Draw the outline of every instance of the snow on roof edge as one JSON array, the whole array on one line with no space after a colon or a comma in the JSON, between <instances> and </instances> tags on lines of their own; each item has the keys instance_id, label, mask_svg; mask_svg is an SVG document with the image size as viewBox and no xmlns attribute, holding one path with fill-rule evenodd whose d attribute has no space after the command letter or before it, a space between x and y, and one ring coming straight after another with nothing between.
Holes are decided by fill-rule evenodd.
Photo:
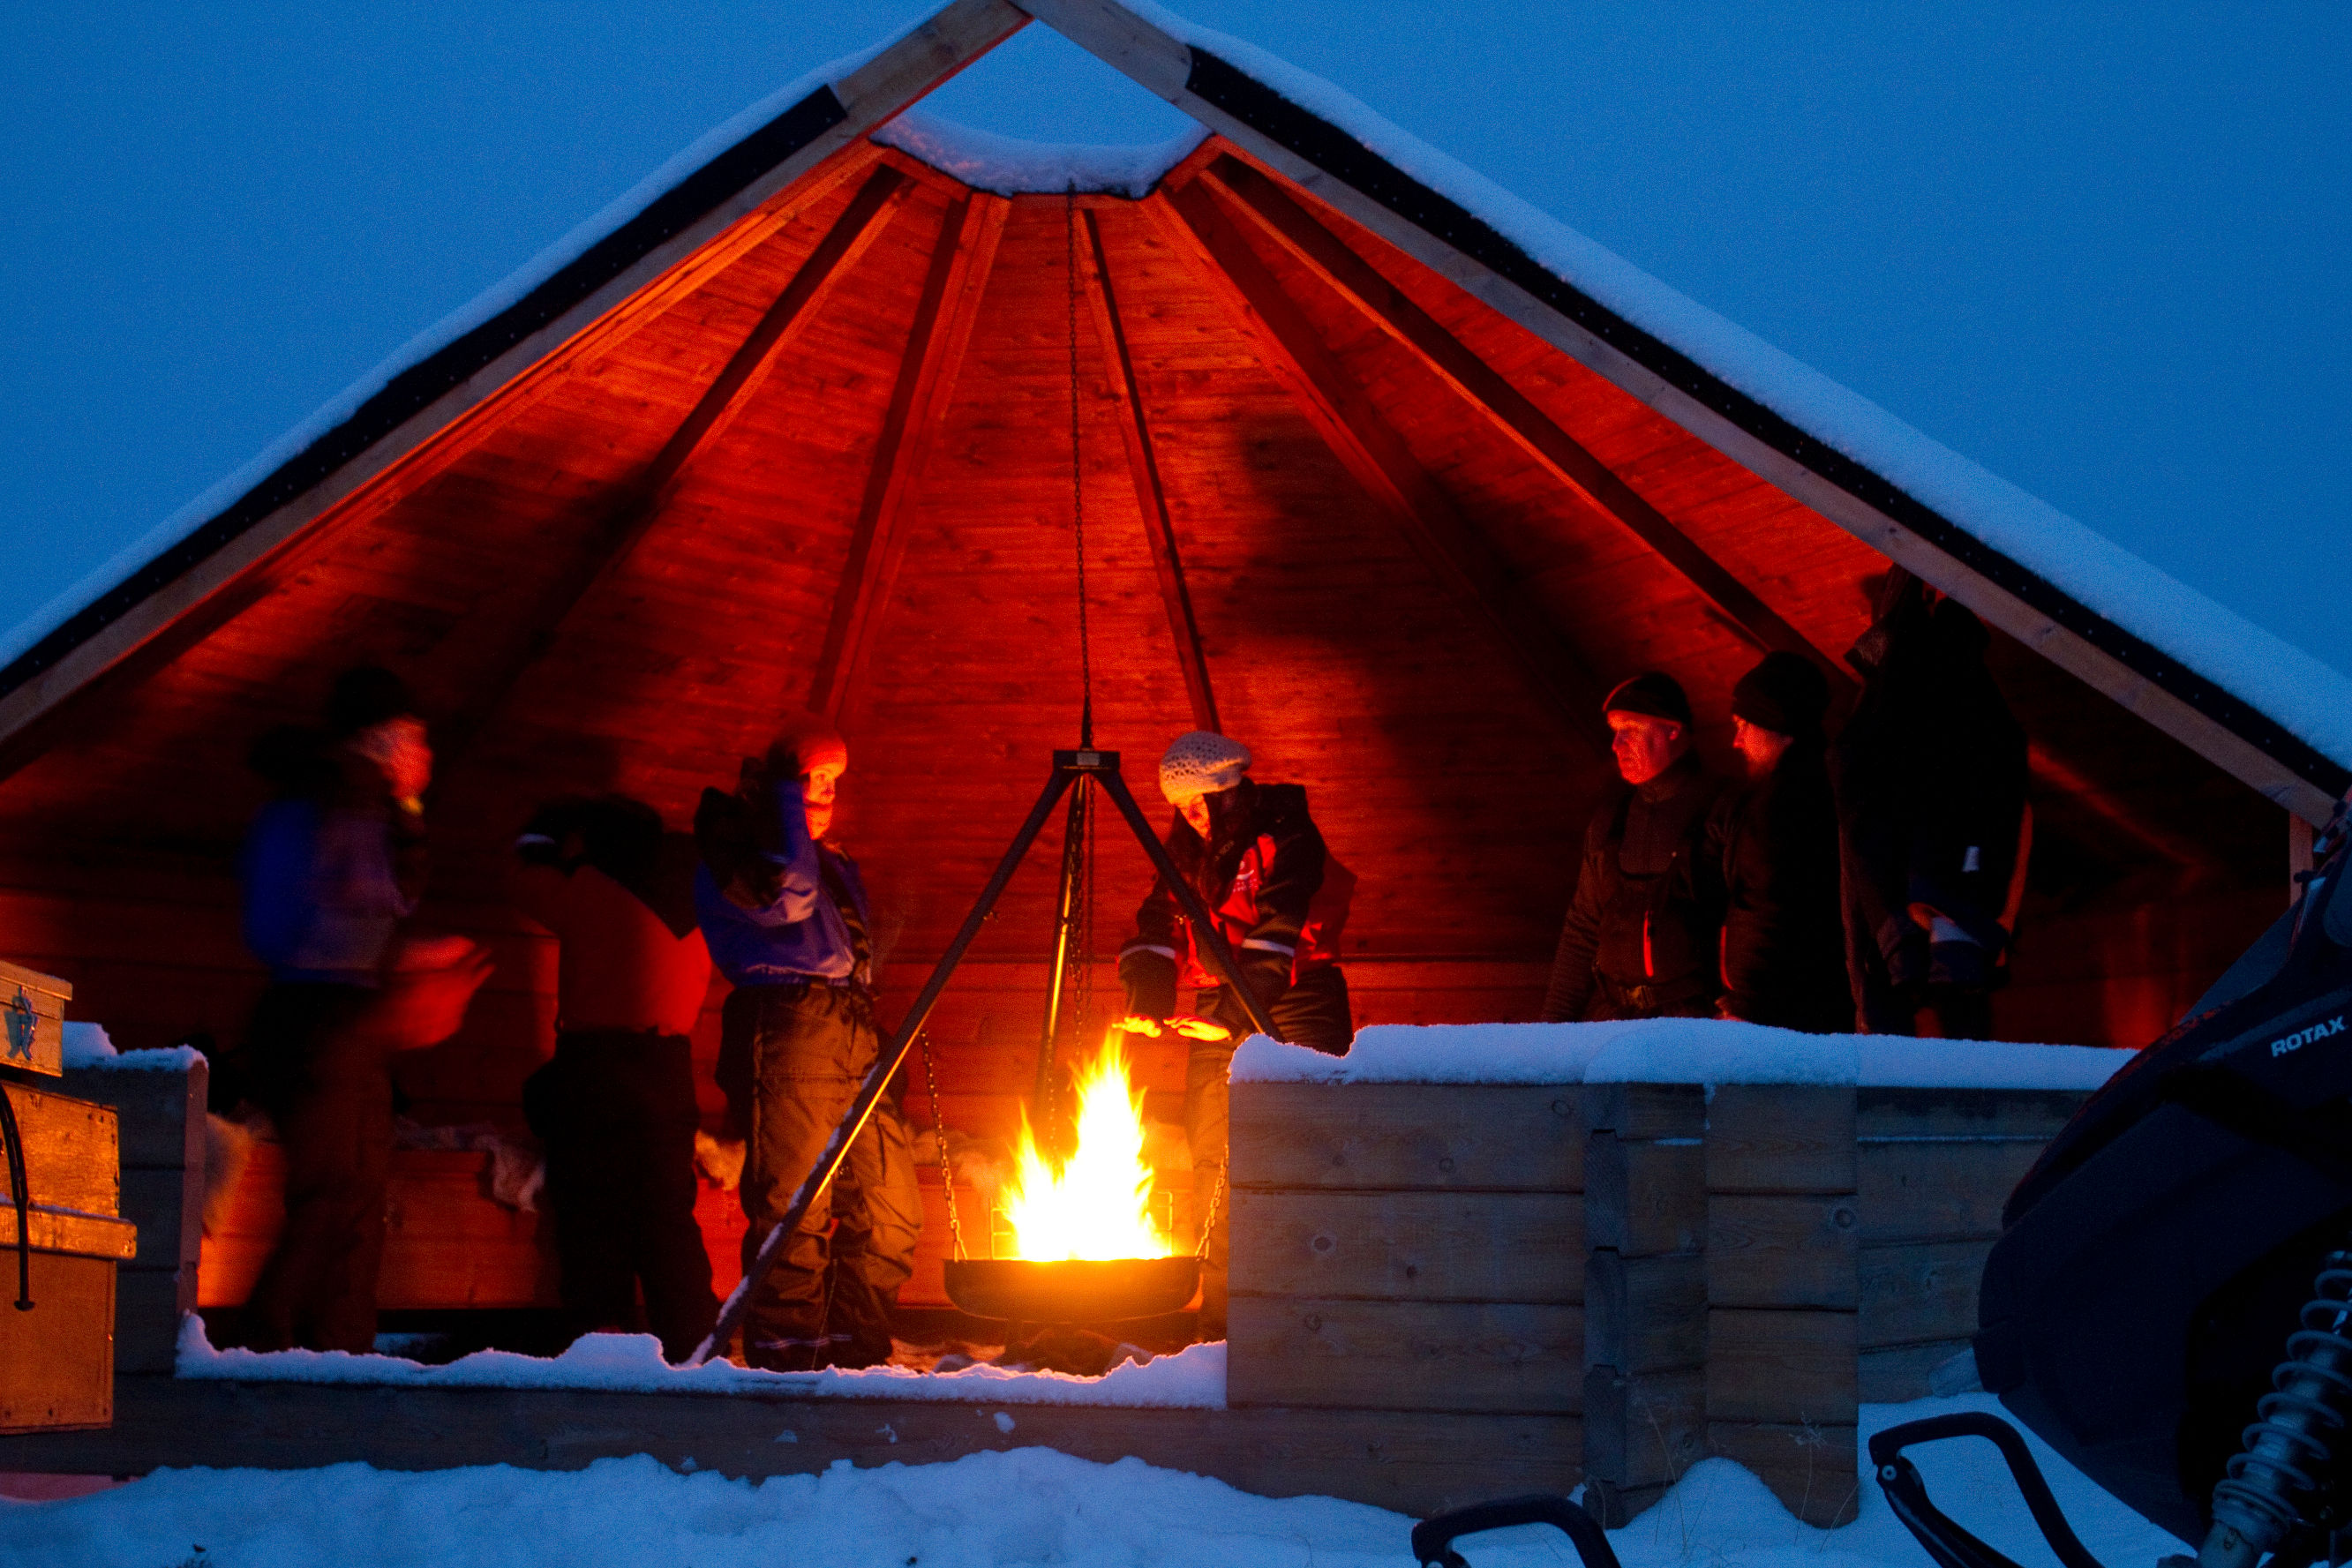
<instances>
[{"instance_id":1,"label":"snow on roof edge","mask_svg":"<svg viewBox=\"0 0 2352 1568\"><path fill-rule=\"evenodd\" d=\"M1110 193L1140 199L1209 136L1209 128L1198 124L1164 142L1139 145L1092 145L1033 142L968 126L917 108L909 108L876 131L871 140L900 151L972 188L1005 196L1042 193Z\"/></svg>"},{"instance_id":2,"label":"snow on roof edge","mask_svg":"<svg viewBox=\"0 0 2352 1568\"><path fill-rule=\"evenodd\" d=\"M1699 304L1452 158L1403 131L1350 95L1241 39L1191 23L1150 0L1123 2L1175 37L1220 56L1485 221L1544 268L2074 598L2077 601L2241 699L2342 766L2352 767L2352 679L2248 621ZM79 612L222 511L352 414L394 377L512 305L745 134L817 87L840 78L912 32L913 27L814 69L707 133L519 270L415 338L269 446L0 637L0 669L15 662ZM903 141L879 138L929 162L924 141L1001 175L1038 152L1071 154L920 115Z\"/></svg>"},{"instance_id":3,"label":"snow on roof edge","mask_svg":"<svg viewBox=\"0 0 2352 1568\"><path fill-rule=\"evenodd\" d=\"M1392 165L1480 217L1546 270L1688 357L1717 378L1863 465L2106 619L2237 696L2341 765L2352 768L2352 679L2177 580L2051 506L1931 439L1875 404L1664 284L1572 228L1390 122L1353 96L1242 39L1190 22L1150 0L1120 2L1189 46L1202 47L1350 135Z\"/></svg>"}]
</instances>

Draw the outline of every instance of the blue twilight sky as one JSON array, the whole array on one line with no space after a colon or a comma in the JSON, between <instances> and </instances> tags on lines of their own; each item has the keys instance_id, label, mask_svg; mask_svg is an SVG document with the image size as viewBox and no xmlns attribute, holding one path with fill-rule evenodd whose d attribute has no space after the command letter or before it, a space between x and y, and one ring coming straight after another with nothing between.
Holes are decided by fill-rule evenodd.
<instances>
[{"instance_id":1,"label":"blue twilight sky","mask_svg":"<svg viewBox=\"0 0 2352 1568\"><path fill-rule=\"evenodd\" d=\"M1182 0L1178 8L1332 80L1399 123L1699 300L2279 634L2352 674L2352 6L1679 2L1675 0ZM624 3L65 5L17 0L0 66L0 550L11 568L3 625L31 611L250 456L411 337L508 273L710 127L806 69L918 20L935 0ZM1177 111L1034 26L931 99L930 108L998 131L1060 141L1158 141L1181 127Z\"/></svg>"}]
</instances>

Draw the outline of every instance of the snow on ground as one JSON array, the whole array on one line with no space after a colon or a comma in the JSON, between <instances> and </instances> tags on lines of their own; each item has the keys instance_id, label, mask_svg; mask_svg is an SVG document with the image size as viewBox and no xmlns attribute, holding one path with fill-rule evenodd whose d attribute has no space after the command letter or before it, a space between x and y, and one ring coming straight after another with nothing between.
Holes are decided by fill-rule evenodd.
<instances>
[{"instance_id":1,"label":"snow on ground","mask_svg":"<svg viewBox=\"0 0 2352 1568\"><path fill-rule=\"evenodd\" d=\"M445 1365L429 1365L400 1356L339 1352L215 1350L199 1317L184 1317L175 1369L181 1378L428 1387L565 1388L652 1393L798 1395L824 1397L1028 1405L1041 1404L1222 1409L1224 1406L1225 1345L1200 1344L1140 1364L1125 1363L1095 1378L1049 1372L1017 1372L982 1364L942 1374L893 1366L780 1374L743 1367L719 1359L691 1370L667 1364L654 1335L588 1334L551 1359L492 1349L474 1353Z\"/></svg>"},{"instance_id":2,"label":"snow on ground","mask_svg":"<svg viewBox=\"0 0 2352 1568\"><path fill-rule=\"evenodd\" d=\"M1851 1035L1822 1036L1729 1020L1665 1019L1608 1023L1371 1026L1360 1030L1349 1053L1337 1058L1256 1035L1239 1047L1230 1070L1233 1082L1539 1083L1601 1082L1853 1084L1881 1086L2083 1090L2097 1088L2137 1053L2115 1049Z\"/></svg>"},{"instance_id":3,"label":"snow on ground","mask_svg":"<svg viewBox=\"0 0 2352 1568\"><path fill-rule=\"evenodd\" d=\"M407 1475L352 1464L304 1471L167 1471L80 1500L0 1505L0 1557L17 1568L176 1568L194 1563L230 1568L472 1568L536 1563L583 1568L792 1563L839 1568L997 1568L1051 1563L1060 1568L1411 1568L1407 1517L1320 1497L1274 1500L1130 1458L1107 1467L1041 1448L1013 1448L924 1467L850 1468L753 1482L673 1472L649 1458L602 1460L582 1472L533 1472L501 1466ZM1743 1469L1718 1458L1699 1464L1657 1506L1611 1538L1626 1568L1927 1568L1927 1557L1887 1511L1874 1482L1842 1477L1861 1490L1861 1518L1834 1532L1801 1525ZM2049 1559L1990 1445L1971 1439L1913 1450L1940 1505L1992 1545L2030 1564ZM2034 1447L2084 1543L2110 1568L2145 1568L2181 1546L2094 1488L2036 1442ZM1472 1568L1548 1568L1576 1560L1559 1532L1532 1526L1462 1542ZM1982 1396L1862 1408L1863 1431L1951 1409L1998 1407Z\"/></svg>"}]
</instances>

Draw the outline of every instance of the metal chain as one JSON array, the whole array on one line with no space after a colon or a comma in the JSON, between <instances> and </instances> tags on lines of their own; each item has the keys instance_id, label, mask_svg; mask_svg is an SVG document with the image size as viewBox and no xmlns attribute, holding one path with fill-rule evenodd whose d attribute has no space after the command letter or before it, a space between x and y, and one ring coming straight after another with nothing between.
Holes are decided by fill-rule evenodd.
<instances>
[{"instance_id":1,"label":"metal chain","mask_svg":"<svg viewBox=\"0 0 2352 1568\"><path fill-rule=\"evenodd\" d=\"M1068 369L1071 451L1077 591L1077 622L1082 679L1081 749L1092 749L1091 672L1084 529L1084 489L1080 439L1080 402L1077 336L1078 284L1075 179L1066 191L1066 241Z\"/></svg>"},{"instance_id":2,"label":"metal chain","mask_svg":"<svg viewBox=\"0 0 2352 1568\"><path fill-rule=\"evenodd\" d=\"M919 1031L918 1040L921 1050L933 1119L932 1124L940 1161L953 1256L961 1260L968 1255L961 1227L956 1198L954 1175L947 1144L932 1052L927 1031Z\"/></svg>"},{"instance_id":3,"label":"metal chain","mask_svg":"<svg viewBox=\"0 0 2352 1568\"><path fill-rule=\"evenodd\" d=\"M1213 1190L1205 1218L1200 1228L1200 1238L1196 1252L1196 1260L1205 1262L1208 1257L1215 1222L1226 1191L1226 1167L1220 1165L1216 1186Z\"/></svg>"}]
</instances>

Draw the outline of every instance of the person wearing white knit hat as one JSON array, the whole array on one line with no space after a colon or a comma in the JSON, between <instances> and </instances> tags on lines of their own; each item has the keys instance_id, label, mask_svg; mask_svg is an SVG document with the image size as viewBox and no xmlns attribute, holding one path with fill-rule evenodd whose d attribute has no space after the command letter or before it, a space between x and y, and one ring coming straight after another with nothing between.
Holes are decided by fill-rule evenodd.
<instances>
[{"instance_id":1,"label":"person wearing white knit hat","mask_svg":"<svg viewBox=\"0 0 2352 1568\"><path fill-rule=\"evenodd\" d=\"M1252 753L1238 740L1195 730L1176 737L1160 763L1160 789L1179 814L1164 840L1171 861L1207 906L1262 1012L1285 1040L1342 1055L1352 1041L1351 1016L1339 946L1356 878L1329 854L1299 784L1259 784L1247 777ZM1127 999L1126 1030L1154 1035L1168 1028L1190 1039L1185 1100L1186 1132L1193 1160L1195 1216L1218 1213L1205 1260L1202 1320L1203 1338L1223 1337L1225 1296L1224 1176L1228 1119L1227 1071L1238 1040L1250 1030L1248 1011L1202 952L1174 893L1158 881L1138 915L1137 934L1120 953L1119 971ZM1193 1016L1175 1017L1180 985L1193 988Z\"/></svg>"}]
</instances>

